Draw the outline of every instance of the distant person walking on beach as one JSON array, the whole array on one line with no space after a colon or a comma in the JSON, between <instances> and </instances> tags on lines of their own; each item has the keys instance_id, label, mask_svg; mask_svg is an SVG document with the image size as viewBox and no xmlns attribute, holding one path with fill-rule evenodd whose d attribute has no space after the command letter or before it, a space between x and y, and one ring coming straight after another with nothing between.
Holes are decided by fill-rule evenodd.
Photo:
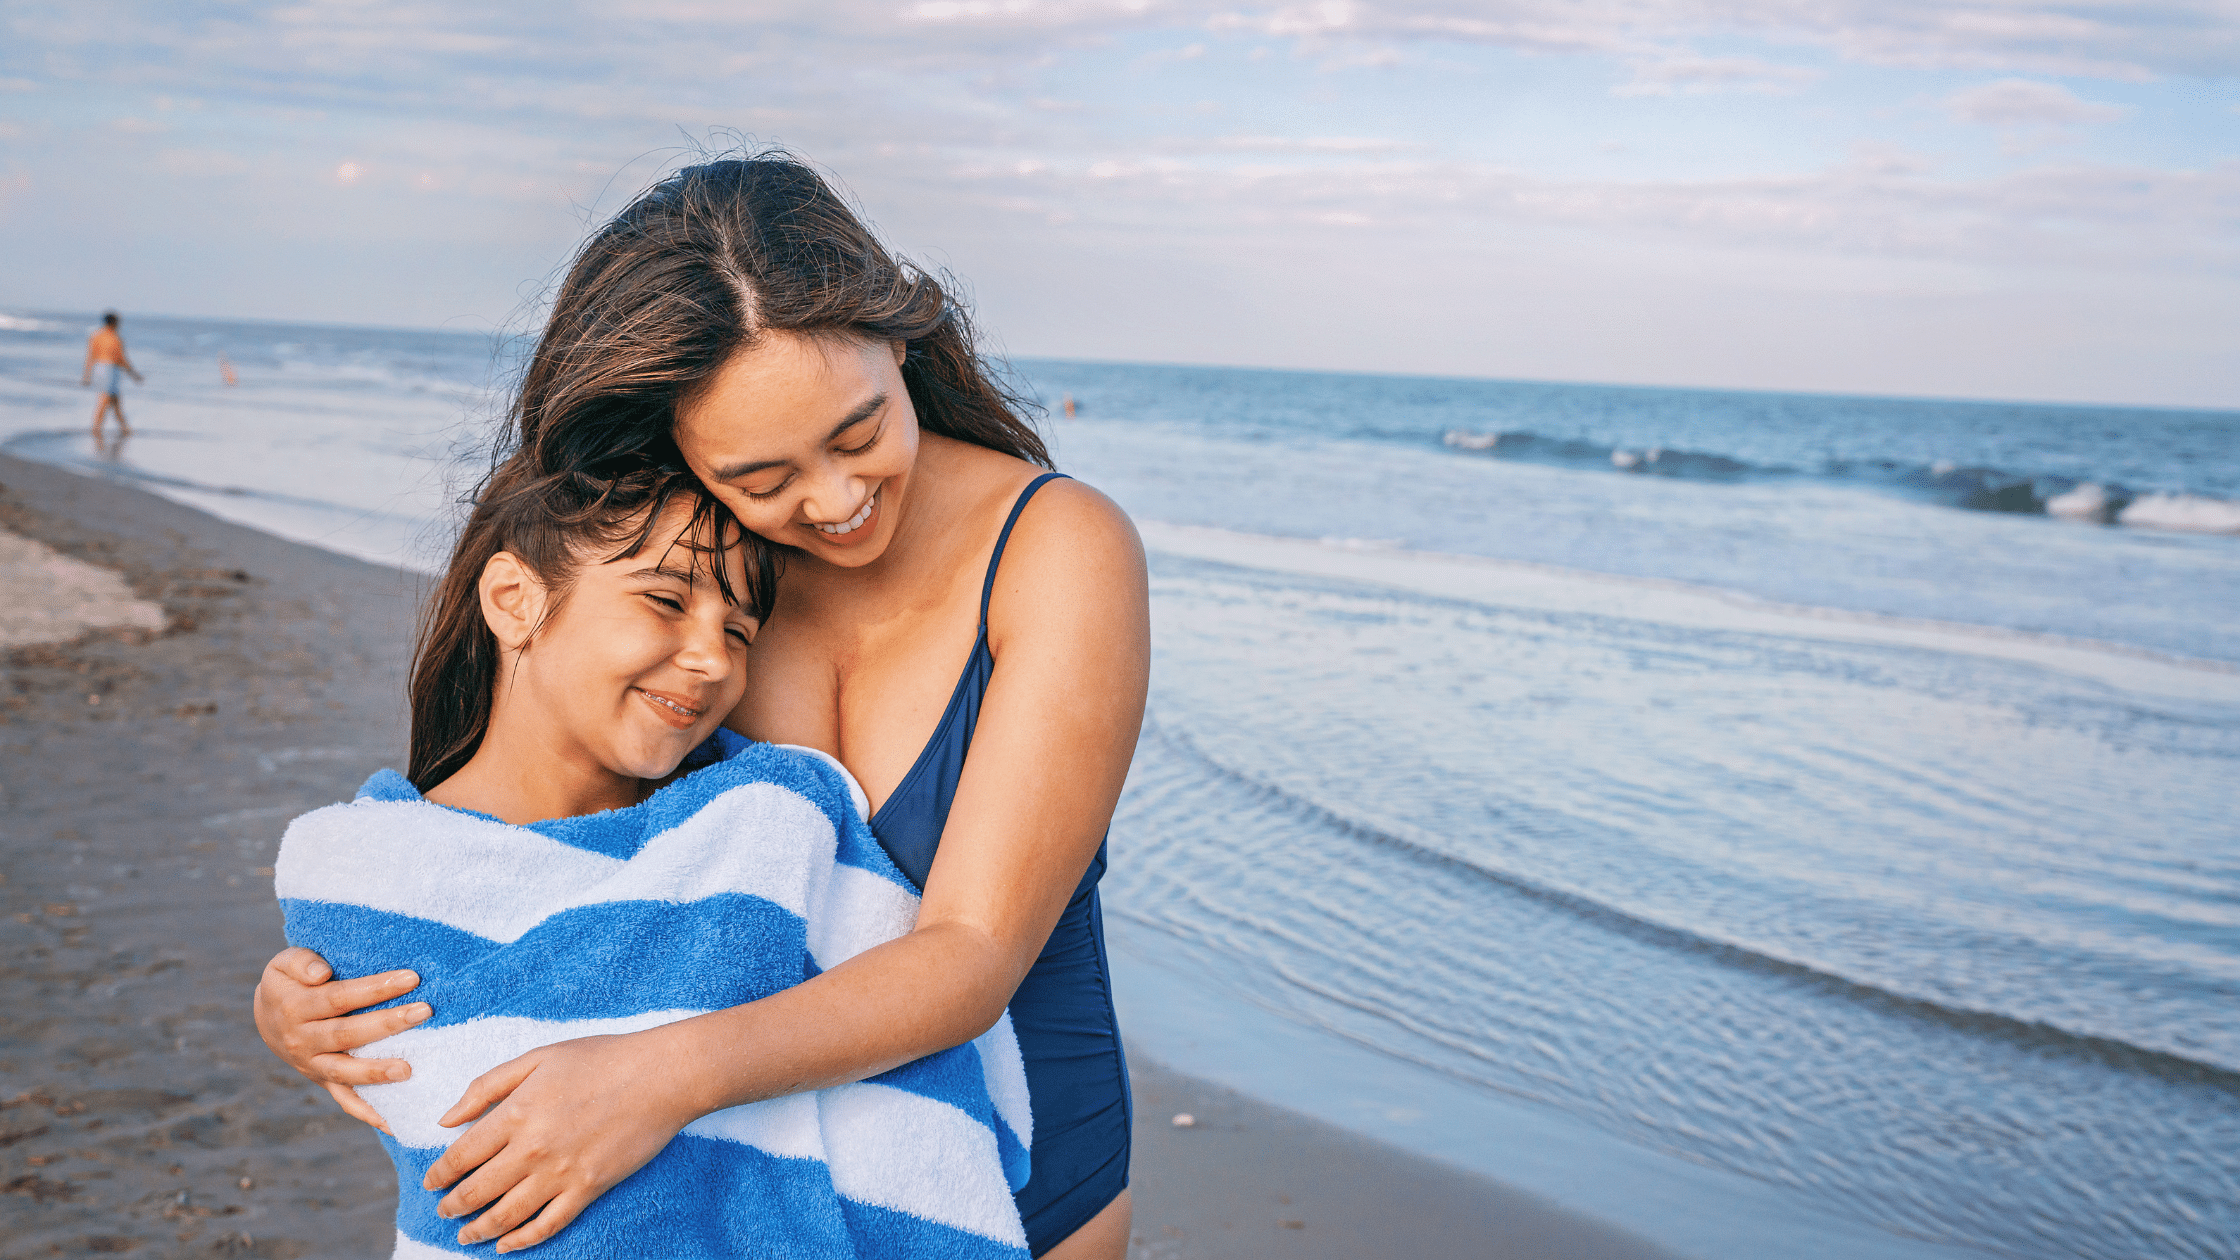
<instances>
[{"instance_id":1,"label":"distant person walking on beach","mask_svg":"<svg viewBox=\"0 0 2240 1260\"><path fill-rule=\"evenodd\" d=\"M119 317L115 311L104 312L102 325L89 336L82 384L96 385L101 393L91 427L97 444L102 440L106 414L114 408L121 436L131 433L121 404L120 373L130 374L137 385L145 382L143 376L131 365L118 329Z\"/></svg>"}]
</instances>

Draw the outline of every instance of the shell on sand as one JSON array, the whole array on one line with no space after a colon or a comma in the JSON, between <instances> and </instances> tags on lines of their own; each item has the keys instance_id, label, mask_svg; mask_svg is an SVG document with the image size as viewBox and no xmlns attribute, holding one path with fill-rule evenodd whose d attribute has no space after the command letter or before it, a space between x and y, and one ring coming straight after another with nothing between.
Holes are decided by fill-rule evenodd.
<instances>
[{"instance_id":1,"label":"shell on sand","mask_svg":"<svg viewBox=\"0 0 2240 1260\"><path fill-rule=\"evenodd\" d=\"M0 528L0 648L69 641L92 629L135 628L156 632L164 627L164 612L157 603L135 597L119 573L62 555L45 544Z\"/></svg>"}]
</instances>

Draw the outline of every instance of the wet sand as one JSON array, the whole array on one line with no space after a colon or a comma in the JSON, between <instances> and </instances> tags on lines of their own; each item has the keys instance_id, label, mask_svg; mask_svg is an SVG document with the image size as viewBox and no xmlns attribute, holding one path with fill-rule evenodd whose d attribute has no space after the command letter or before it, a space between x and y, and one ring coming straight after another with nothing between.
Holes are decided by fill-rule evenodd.
<instances>
[{"instance_id":1,"label":"wet sand","mask_svg":"<svg viewBox=\"0 0 2240 1260\"><path fill-rule=\"evenodd\" d=\"M265 536L131 489L0 456L0 527L121 575L133 594L162 607L164 623L92 631L73 643L8 648L0 706L0 1260L58 1255L369 1257L388 1254L394 1180L377 1141L262 1050L249 1020L248 993L282 936L269 878L280 830L292 815L348 796L370 771L402 757L402 674L420 578ZM1169 1258L1481 1256L1644 1259L1664 1253L1514 1190L1164 1070L1138 1057L1135 1256Z\"/></svg>"},{"instance_id":2,"label":"wet sand","mask_svg":"<svg viewBox=\"0 0 2240 1260\"><path fill-rule=\"evenodd\" d=\"M0 525L123 575L135 594L162 605L165 629L95 632L74 644L10 649L0 710L0 1103L0 1254L363 1256L385 1254L395 1188L385 1155L324 1096L265 1054L249 1023L247 995L281 936L269 870L284 821L304 809L345 797L401 744L397 676L407 650L413 578L238 528L139 492L0 457Z\"/></svg>"},{"instance_id":3,"label":"wet sand","mask_svg":"<svg viewBox=\"0 0 2240 1260\"><path fill-rule=\"evenodd\" d=\"M1265 1104L1218 1085L1164 1069L1139 1057L1130 1063L1136 1115L1132 1176L1137 1212L1130 1260L1431 1260L1670 1260L1670 1253L1632 1235L1565 1211L1534 1194L1349 1133L1298 1113ZM1187 1129L1172 1124L1177 1113L1194 1119Z\"/></svg>"}]
</instances>

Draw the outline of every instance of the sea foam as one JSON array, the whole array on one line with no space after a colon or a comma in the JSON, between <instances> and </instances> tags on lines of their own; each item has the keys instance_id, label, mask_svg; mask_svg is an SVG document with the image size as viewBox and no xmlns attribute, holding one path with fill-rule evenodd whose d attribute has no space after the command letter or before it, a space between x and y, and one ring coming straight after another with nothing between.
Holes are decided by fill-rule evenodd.
<instances>
[{"instance_id":1,"label":"sea foam","mask_svg":"<svg viewBox=\"0 0 2240 1260\"><path fill-rule=\"evenodd\" d=\"M2167 493L2152 493L2137 498L2117 514L2117 521L2126 526L2183 532L2229 534L2240 533L2240 503L2199 495Z\"/></svg>"}]
</instances>

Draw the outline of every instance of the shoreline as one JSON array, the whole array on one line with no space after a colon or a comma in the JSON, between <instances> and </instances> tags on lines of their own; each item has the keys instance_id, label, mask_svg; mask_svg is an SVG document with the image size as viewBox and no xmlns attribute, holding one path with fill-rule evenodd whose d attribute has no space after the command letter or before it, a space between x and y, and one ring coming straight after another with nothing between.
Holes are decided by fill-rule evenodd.
<instances>
[{"instance_id":1,"label":"shoreline","mask_svg":"<svg viewBox=\"0 0 2240 1260\"><path fill-rule=\"evenodd\" d=\"M0 455L0 525L121 575L136 595L165 609L161 634L95 631L71 643L14 648L0 705L0 806L0 1011L0 1103L0 1256L197 1250L289 1260L386 1254L392 1236L393 1172L378 1143L265 1053L251 1026L246 994L281 939L269 868L282 825L298 812L349 797L368 772L396 760L403 743L402 677L420 576L260 533L126 485ZM1513 1187L1166 1068L1136 1052L1135 1257L1190 1260L1379 1255L1650 1260L1670 1253Z\"/></svg>"}]
</instances>

